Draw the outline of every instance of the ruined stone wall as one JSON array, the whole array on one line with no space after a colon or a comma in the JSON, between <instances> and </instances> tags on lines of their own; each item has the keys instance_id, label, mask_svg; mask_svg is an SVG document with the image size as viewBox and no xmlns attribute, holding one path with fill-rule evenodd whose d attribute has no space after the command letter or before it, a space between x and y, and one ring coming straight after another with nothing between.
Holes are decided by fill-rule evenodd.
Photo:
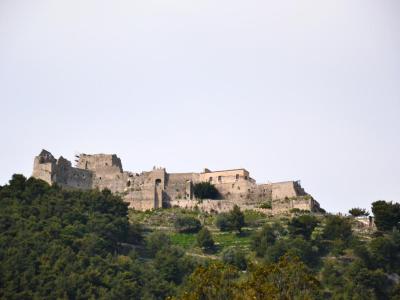
<instances>
[{"instance_id":1,"label":"ruined stone wall","mask_svg":"<svg viewBox=\"0 0 400 300\"><path fill-rule=\"evenodd\" d=\"M198 206L207 211L223 211L230 210L235 204L247 209L259 207L261 203L272 200L273 211L287 211L293 208L308 210L319 209L319 204L310 197L306 199L299 197L307 195L298 182L293 181L258 185L249 175L248 171L244 169L236 169L212 172L208 170L202 173L176 173L168 174L164 168L158 168L148 172L136 173L123 171L121 160L115 155L99 154L91 155L81 154L77 163L77 167L73 167L69 161L61 157L57 161L48 151L44 150L35 158L32 176L44 180L50 184L56 183L66 188L88 189L95 188L102 189L106 188L119 195L133 208L140 210L145 210L176 205L184 207L193 207ZM200 182L211 182L218 189L222 196L222 200L205 200L200 203L194 199L193 190L193 185ZM294 198L299 200L293 203Z\"/></svg>"},{"instance_id":2,"label":"ruined stone wall","mask_svg":"<svg viewBox=\"0 0 400 300\"><path fill-rule=\"evenodd\" d=\"M230 170L218 171L212 172L208 170L208 172L200 173L199 176L199 181L206 182L210 182L214 184L221 183L233 183L239 179L249 179L249 173L247 170L243 169L232 169L234 170Z\"/></svg>"},{"instance_id":3,"label":"ruined stone wall","mask_svg":"<svg viewBox=\"0 0 400 300\"><path fill-rule=\"evenodd\" d=\"M172 200L171 202L171 206L181 207L187 209L192 209L197 208L201 210L201 211L210 212L228 212L233 209L234 205L235 205L234 201L228 200L203 200L199 202L192 200Z\"/></svg>"},{"instance_id":4,"label":"ruined stone wall","mask_svg":"<svg viewBox=\"0 0 400 300\"><path fill-rule=\"evenodd\" d=\"M54 171L55 163L50 162L44 163L38 163L39 159L35 158L34 166L32 176L33 177L46 181L49 185L53 183L53 173Z\"/></svg>"},{"instance_id":5,"label":"ruined stone wall","mask_svg":"<svg viewBox=\"0 0 400 300\"><path fill-rule=\"evenodd\" d=\"M290 198L298 196L294 181L287 181L289 182L285 182L273 183L271 184L272 194L272 198L273 200L278 199L282 199L286 197Z\"/></svg>"},{"instance_id":6,"label":"ruined stone wall","mask_svg":"<svg viewBox=\"0 0 400 300\"><path fill-rule=\"evenodd\" d=\"M198 180L197 174L193 173L173 173L167 175L166 193L169 200L191 199L193 196L188 187L188 182L194 183L192 182Z\"/></svg>"},{"instance_id":7,"label":"ruined stone wall","mask_svg":"<svg viewBox=\"0 0 400 300\"><path fill-rule=\"evenodd\" d=\"M273 213L280 213L289 211L293 209L308 210L306 211L318 212L320 209L318 202L314 200L311 196L299 196L297 197L291 198L287 198L275 200L272 201L272 209Z\"/></svg>"},{"instance_id":8,"label":"ruined stone wall","mask_svg":"<svg viewBox=\"0 0 400 300\"><path fill-rule=\"evenodd\" d=\"M107 154L97 154L93 155L81 154L77 163L76 168L90 170L98 174L98 176L111 176L115 173L121 173L123 172L121 160L114 154L111 155Z\"/></svg>"},{"instance_id":9,"label":"ruined stone wall","mask_svg":"<svg viewBox=\"0 0 400 300\"><path fill-rule=\"evenodd\" d=\"M53 174L55 170L55 166L57 161L51 153L45 150L42 150L39 155L34 158L34 163L32 176L43 180L50 184L54 183L53 182Z\"/></svg>"},{"instance_id":10,"label":"ruined stone wall","mask_svg":"<svg viewBox=\"0 0 400 300\"><path fill-rule=\"evenodd\" d=\"M84 189L92 189L92 172L85 170L74 168L72 167L71 162L62 157L60 157L57 161L56 165L54 169L53 181L62 187Z\"/></svg>"}]
</instances>

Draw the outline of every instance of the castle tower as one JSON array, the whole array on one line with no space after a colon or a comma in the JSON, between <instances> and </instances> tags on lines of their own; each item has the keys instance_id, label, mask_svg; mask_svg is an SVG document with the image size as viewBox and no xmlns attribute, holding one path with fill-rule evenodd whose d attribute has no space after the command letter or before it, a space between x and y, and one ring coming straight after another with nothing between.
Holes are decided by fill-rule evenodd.
<instances>
[{"instance_id":1,"label":"castle tower","mask_svg":"<svg viewBox=\"0 0 400 300\"><path fill-rule=\"evenodd\" d=\"M56 164L56 160L51 153L43 149L38 156L36 156L34 160L34 164L32 176L33 177L43 180L50 184L54 183L53 179L55 174Z\"/></svg>"}]
</instances>

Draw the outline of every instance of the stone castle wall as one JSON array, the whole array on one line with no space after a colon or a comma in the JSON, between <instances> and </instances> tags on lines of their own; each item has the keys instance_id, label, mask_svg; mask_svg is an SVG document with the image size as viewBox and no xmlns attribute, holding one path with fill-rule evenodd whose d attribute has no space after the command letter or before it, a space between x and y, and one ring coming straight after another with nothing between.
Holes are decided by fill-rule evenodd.
<instances>
[{"instance_id":1,"label":"stone castle wall","mask_svg":"<svg viewBox=\"0 0 400 300\"><path fill-rule=\"evenodd\" d=\"M320 205L312 197L300 198L306 194L299 182L293 181L277 183L257 184L255 180L251 178L249 172L244 169L236 169L213 172L207 169L200 173L167 173L164 168L155 168L150 171L139 173L123 171L121 160L116 155L100 154L91 155L83 154L77 156L76 168L72 166L71 162L61 157L57 161L50 152L44 150L35 158L32 176L46 181L50 184L56 183L64 188L89 189L109 189L114 193L118 194L128 203L130 207L139 210L145 210L178 205L182 207L192 208L197 207L206 211L224 211L229 210L236 204L244 208L255 208L267 201L273 201L273 208L277 211L285 211L295 208L313 210ZM210 182L216 187L222 196L221 200L211 200L197 201L193 193L193 186L200 182ZM297 197L299 201L294 201Z\"/></svg>"}]
</instances>

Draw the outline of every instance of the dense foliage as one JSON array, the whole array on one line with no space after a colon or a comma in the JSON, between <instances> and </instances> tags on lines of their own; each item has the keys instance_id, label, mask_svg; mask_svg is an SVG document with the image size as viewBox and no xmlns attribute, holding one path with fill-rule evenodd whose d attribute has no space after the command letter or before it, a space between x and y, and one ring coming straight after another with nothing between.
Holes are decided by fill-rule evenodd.
<instances>
[{"instance_id":1,"label":"dense foliage","mask_svg":"<svg viewBox=\"0 0 400 300\"><path fill-rule=\"evenodd\" d=\"M224 265L220 263L213 263L206 267L200 267L190 276L187 289L180 299L194 300L209 299L234 299L238 300L257 299L317 299L320 294L320 285L316 278L310 274L310 270L300 261L296 258L285 256L280 259L278 263L274 264L270 264L256 265L252 266L248 275L244 281L239 280L240 275L237 269L229 265Z\"/></svg>"},{"instance_id":2,"label":"dense foliage","mask_svg":"<svg viewBox=\"0 0 400 300\"><path fill-rule=\"evenodd\" d=\"M400 229L400 203L395 203L383 201L377 201L372 204L372 211L375 217L375 223L378 229L384 231L389 231L395 228Z\"/></svg>"},{"instance_id":3,"label":"dense foliage","mask_svg":"<svg viewBox=\"0 0 400 300\"><path fill-rule=\"evenodd\" d=\"M366 209L355 207L357 208L353 208L349 210L349 214L350 214L355 217L366 216L370 215L369 214L369 213Z\"/></svg>"},{"instance_id":4,"label":"dense foliage","mask_svg":"<svg viewBox=\"0 0 400 300\"><path fill-rule=\"evenodd\" d=\"M240 209L236 204L229 213L220 213L216 219L216 226L222 231L237 231L240 233L242 228L245 226L245 220L243 212L242 213Z\"/></svg>"},{"instance_id":5,"label":"dense foliage","mask_svg":"<svg viewBox=\"0 0 400 300\"><path fill-rule=\"evenodd\" d=\"M362 227L356 218L333 215L314 215L300 211L290 217L268 217L255 211L241 211L237 206L229 213L218 215L172 208L145 212L129 211L129 221L127 205L109 191L68 191L35 179L27 179L20 175L14 175L8 185L0 186L0 299L210 299L400 299L400 259L399 204L382 201L374 202L372 208L378 230Z\"/></svg>"},{"instance_id":6,"label":"dense foliage","mask_svg":"<svg viewBox=\"0 0 400 300\"><path fill-rule=\"evenodd\" d=\"M201 224L199 220L197 218L189 216L178 216L174 223L175 228L178 232L185 233L197 233L201 228Z\"/></svg>"},{"instance_id":7,"label":"dense foliage","mask_svg":"<svg viewBox=\"0 0 400 300\"><path fill-rule=\"evenodd\" d=\"M171 247L169 242L162 242L162 251L154 251L151 255L155 258L147 262L138 261L134 243L140 244L142 239L141 228L135 225L130 226L127 216L127 205L118 197L114 196L108 191L64 191L57 187L51 187L45 182L31 178L27 180L22 175L14 175L9 184L0 189L0 299L87 299L91 298L112 299L162 299L172 294L185 275L191 272L194 267L181 250ZM160 245L159 240L153 243Z\"/></svg>"},{"instance_id":8,"label":"dense foliage","mask_svg":"<svg viewBox=\"0 0 400 300\"><path fill-rule=\"evenodd\" d=\"M197 235L197 242L198 246L204 250L206 252L212 252L214 249L215 243L210 232L207 228L202 228Z\"/></svg>"},{"instance_id":9,"label":"dense foliage","mask_svg":"<svg viewBox=\"0 0 400 300\"><path fill-rule=\"evenodd\" d=\"M194 194L197 199L218 199L220 198L220 194L218 190L216 189L214 185L208 182L202 182L194 184L193 189Z\"/></svg>"}]
</instances>

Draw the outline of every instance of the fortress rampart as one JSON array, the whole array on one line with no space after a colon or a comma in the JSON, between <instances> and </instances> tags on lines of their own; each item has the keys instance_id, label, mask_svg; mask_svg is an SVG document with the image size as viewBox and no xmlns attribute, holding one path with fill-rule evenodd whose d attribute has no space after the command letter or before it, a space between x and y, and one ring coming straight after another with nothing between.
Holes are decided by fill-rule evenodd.
<instances>
[{"instance_id":1,"label":"fortress rampart","mask_svg":"<svg viewBox=\"0 0 400 300\"><path fill-rule=\"evenodd\" d=\"M114 154L96 154L92 155L84 154L77 155L76 166L72 166L71 162L62 157L56 159L49 151L43 150L35 157L32 176L45 181L51 184L55 183L64 188L81 189L108 189L122 197L128 203L130 207L139 210L143 210L174 206L190 208L198 207L207 211L225 211L230 209L236 204L243 208L257 208L264 203L271 202L272 212L283 212L295 208L312 211L319 211L319 203L305 192L298 181L292 181L276 183L258 184L244 168L218 171L211 171L207 169L200 173L167 173L166 168L154 168L150 171L138 173L123 171L121 160ZM197 201L193 192L193 186L200 182L211 182L221 194L222 200L211 200Z\"/></svg>"}]
</instances>

